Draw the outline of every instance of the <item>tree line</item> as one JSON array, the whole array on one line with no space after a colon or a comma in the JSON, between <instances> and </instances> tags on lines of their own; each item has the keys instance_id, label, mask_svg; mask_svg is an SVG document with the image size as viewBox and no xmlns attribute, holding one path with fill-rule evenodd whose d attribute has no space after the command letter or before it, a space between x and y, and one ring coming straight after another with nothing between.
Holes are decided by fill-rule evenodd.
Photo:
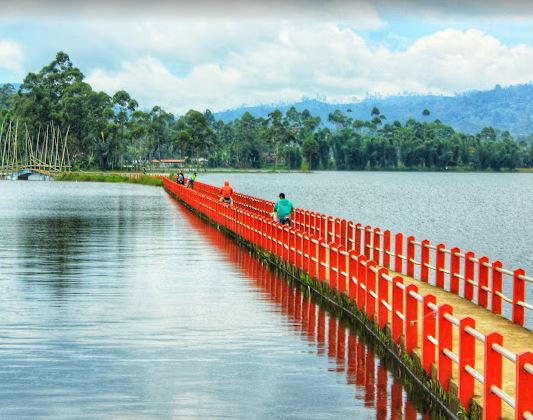
<instances>
[{"instance_id":1,"label":"tree line","mask_svg":"<svg viewBox=\"0 0 533 420\"><path fill-rule=\"evenodd\" d=\"M422 110L419 120L411 119L403 124L398 121L390 121L374 106L367 120L351 118L349 108L345 114L338 110L329 114L326 122L306 110L298 111L293 107L283 114L278 109L259 119L246 112L239 118L227 123L216 119L211 111L189 110L185 115L177 116L155 105L150 111L141 109L137 101L123 90L111 95L93 90L81 71L73 65L67 53L59 52L51 63L36 73L29 73L16 91L10 84L0 86L0 118L3 123L16 120L34 134L51 122L64 131L69 128L69 147L74 168L81 170L91 169L118 170L128 167L141 167L156 159L181 158L193 163L205 158L209 167L248 168L328 169L334 170L397 169L445 170L449 169L510 170L520 167L533 167L533 135L516 142L508 131L501 132L488 126L476 134L461 133L437 120L432 120L430 109Z\"/></svg>"}]
</instances>

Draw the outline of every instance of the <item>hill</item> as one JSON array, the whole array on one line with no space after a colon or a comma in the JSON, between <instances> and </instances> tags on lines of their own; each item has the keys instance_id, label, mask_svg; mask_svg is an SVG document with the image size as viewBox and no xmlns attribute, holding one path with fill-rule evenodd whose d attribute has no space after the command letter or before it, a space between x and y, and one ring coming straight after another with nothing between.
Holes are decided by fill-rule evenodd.
<instances>
[{"instance_id":1,"label":"hill","mask_svg":"<svg viewBox=\"0 0 533 420\"><path fill-rule=\"evenodd\" d=\"M15 91L16 92L19 88L21 84L22 83L0 83L0 88L6 85L12 85Z\"/></svg>"},{"instance_id":2,"label":"hill","mask_svg":"<svg viewBox=\"0 0 533 420\"><path fill-rule=\"evenodd\" d=\"M486 91L475 91L451 96L417 95L396 96L381 98L368 98L359 102L351 103L329 103L314 99L307 99L294 103L264 105L239 108L216 113L215 117L227 122L239 117L247 111L256 117L263 117L273 110L277 108L284 112L293 106L300 111L307 109L314 115L319 116L326 125L328 114L339 109L356 119L369 119L372 108L376 105L389 122L397 120L403 123L410 118L421 120L425 118L438 119L460 131L470 133L476 133L485 127L491 126L502 131L507 130L515 136L526 136L533 133L533 83L503 87L497 85L494 89ZM432 114L428 117L423 117L421 112L427 108Z\"/></svg>"}]
</instances>

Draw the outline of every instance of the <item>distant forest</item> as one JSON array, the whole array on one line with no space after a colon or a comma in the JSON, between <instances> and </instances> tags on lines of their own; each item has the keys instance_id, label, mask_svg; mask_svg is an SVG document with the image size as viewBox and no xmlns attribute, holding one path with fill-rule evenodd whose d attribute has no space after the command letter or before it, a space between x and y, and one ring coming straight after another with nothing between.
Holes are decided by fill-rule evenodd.
<instances>
[{"instance_id":1,"label":"distant forest","mask_svg":"<svg viewBox=\"0 0 533 420\"><path fill-rule=\"evenodd\" d=\"M179 117L155 105L151 110L141 110L136 100L123 90L111 95L95 91L85 82L83 73L73 65L67 53L59 52L54 60L37 73L29 73L17 90L10 84L0 86L0 118L3 125L15 120L31 134L50 123L69 131L69 147L75 170L141 168L154 159L182 158L194 163L206 158L208 167L241 168L266 168L354 170L376 169L449 170L512 170L519 167L533 167L533 134L514 139L509 131L501 131L489 126L476 133L460 132L434 118L430 107L421 107L418 118L411 118L402 123L387 116L375 105L366 118L355 118L349 109L331 111L325 118L291 106L283 112L276 108L264 116L253 116L249 111L229 121L216 118L211 111L191 110Z\"/></svg>"},{"instance_id":2,"label":"distant forest","mask_svg":"<svg viewBox=\"0 0 533 420\"><path fill-rule=\"evenodd\" d=\"M403 125L410 119L420 119L421 110L427 109L431 110L431 119L438 119L458 131L470 134L476 134L486 127L493 127L502 131L509 131L516 140L525 139L533 133L533 83L503 87L496 85L492 90L482 91L471 91L452 96L426 95L407 94L387 97L369 96L363 100L351 103L328 103L323 100L306 98L298 102L284 104L245 106L216 113L215 117L227 122L240 117L247 111L255 117L265 117L276 108L285 113L290 107L295 107L298 111L309 110L313 115L321 117L327 127L328 115L338 109L356 119L367 119L372 109L376 107L391 121L399 120Z\"/></svg>"}]
</instances>

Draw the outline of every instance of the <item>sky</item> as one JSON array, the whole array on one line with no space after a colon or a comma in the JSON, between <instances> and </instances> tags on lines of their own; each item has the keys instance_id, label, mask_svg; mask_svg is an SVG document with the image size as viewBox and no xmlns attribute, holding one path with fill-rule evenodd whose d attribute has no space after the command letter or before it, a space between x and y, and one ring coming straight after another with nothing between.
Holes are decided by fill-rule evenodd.
<instances>
[{"instance_id":1,"label":"sky","mask_svg":"<svg viewBox=\"0 0 533 420\"><path fill-rule=\"evenodd\" d=\"M0 83L21 82L28 72L36 72L53 60L58 51L65 51L94 88L111 94L122 89L127 90L145 110L157 105L179 115L190 109L220 111L241 106L297 101L303 98L318 98L332 102L344 102L362 99L368 95L427 94L449 95L466 91L490 89L497 84L504 86L533 81L533 1L459 0L269 0L197 0L193 2L156 0L148 1L30 0L0 1Z\"/></svg>"}]
</instances>

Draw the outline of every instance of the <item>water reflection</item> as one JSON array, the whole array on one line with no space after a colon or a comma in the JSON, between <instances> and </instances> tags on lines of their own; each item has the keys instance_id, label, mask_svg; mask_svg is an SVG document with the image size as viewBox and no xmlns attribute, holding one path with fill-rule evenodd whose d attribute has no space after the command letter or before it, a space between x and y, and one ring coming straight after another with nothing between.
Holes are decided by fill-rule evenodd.
<instances>
[{"instance_id":1,"label":"water reflection","mask_svg":"<svg viewBox=\"0 0 533 420\"><path fill-rule=\"evenodd\" d=\"M201 232L203 236L232 262L238 265L255 290L261 294L261 298L272 302L279 308L279 312L291 321L290 326L293 331L298 333L307 340L318 356L327 355L330 362L329 371L346 375L346 385L355 386L354 398L363 402L365 407L374 408L376 419L414 419L419 416L416 406L403 389L399 378L388 371L384 364L374 353L371 345L335 317L313 301L311 296L302 293L299 288L293 287L284 279L251 255L248 251L236 245L232 240L191 213L178 206L178 210L191 226ZM428 412L423 418L430 417Z\"/></svg>"},{"instance_id":2,"label":"water reflection","mask_svg":"<svg viewBox=\"0 0 533 420\"><path fill-rule=\"evenodd\" d=\"M85 252L83 239L91 236L91 229L102 229L101 223L91 225L87 219L79 216L55 216L41 220L33 218L21 218L14 223L16 228L14 235L17 241L17 258L25 263L17 274L24 280L33 281L53 280L50 285L54 287L68 287L68 279L77 272L77 266L71 262L76 260Z\"/></svg>"},{"instance_id":3,"label":"water reflection","mask_svg":"<svg viewBox=\"0 0 533 420\"><path fill-rule=\"evenodd\" d=\"M183 209L158 188L127 185L35 183L0 185L0 417L26 418L42 417L119 418L347 418L372 418L386 411L388 416L413 418L415 411L387 365L378 360L372 347L304 290L294 288L210 225Z\"/></svg>"}]
</instances>

